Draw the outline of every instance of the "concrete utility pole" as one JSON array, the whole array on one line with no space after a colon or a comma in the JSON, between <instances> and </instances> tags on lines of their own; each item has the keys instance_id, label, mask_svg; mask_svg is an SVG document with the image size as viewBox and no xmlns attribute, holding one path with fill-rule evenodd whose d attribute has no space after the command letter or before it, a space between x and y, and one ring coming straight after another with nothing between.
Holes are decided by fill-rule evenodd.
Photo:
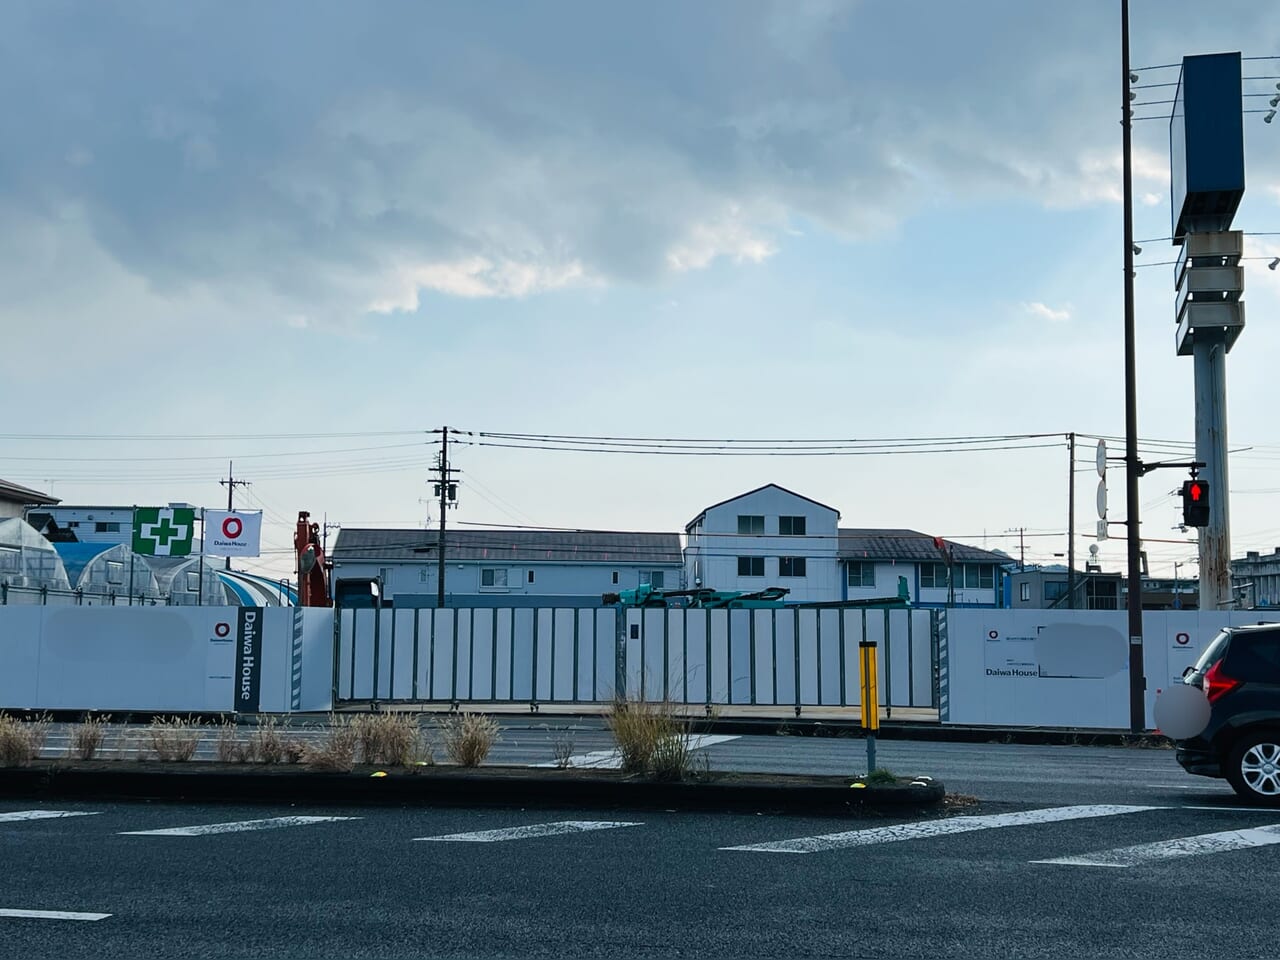
<instances>
[{"instance_id":1,"label":"concrete utility pole","mask_svg":"<svg viewBox=\"0 0 1280 960\"><path fill-rule=\"evenodd\" d=\"M452 475L458 472L449 467L448 454L448 439L449 429L446 425L441 431L441 449L439 457L439 465L435 469L437 476L436 492L439 498L439 529L437 546L438 558L438 587L437 606L442 609L445 605L446 547L446 514L448 506L456 504L457 484Z\"/></svg>"},{"instance_id":2,"label":"concrete utility pole","mask_svg":"<svg viewBox=\"0 0 1280 960\"><path fill-rule=\"evenodd\" d=\"M1128 613L1131 731L1138 734L1146 729L1144 672L1139 495L1140 464L1137 447L1136 347L1134 293L1134 247L1132 197L1131 90L1132 80L1129 45L1129 0L1121 0L1122 82L1122 132L1124 311L1125 393L1126 449L1126 498Z\"/></svg>"},{"instance_id":3,"label":"concrete utility pole","mask_svg":"<svg viewBox=\"0 0 1280 960\"><path fill-rule=\"evenodd\" d=\"M1068 565L1068 608L1073 610L1076 606L1075 588L1076 584L1075 569L1075 548L1074 544L1075 534L1075 455L1076 435L1073 431L1068 434L1069 446L1069 510L1067 559Z\"/></svg>"},{"instance_id":4,"label":"concrete utility pole","mask_svg":"<svg viewBox=\"0 0 1280 960\"><path fill-rule=\"evenodd\" d=\"M224 480L220 480L219 483L227 487L228 491L227 509L229 512L233 510L233 491L236 486L247 486L250 481L238 480L235 479L233 473L233 463L229 460L228 478ZM225 569L231 570L231 557L225 557ZM204 535L203 522L202 522L202 539ZM204 546L202 542L201 549L203 555Z\"/></svg>"}]
</instances>

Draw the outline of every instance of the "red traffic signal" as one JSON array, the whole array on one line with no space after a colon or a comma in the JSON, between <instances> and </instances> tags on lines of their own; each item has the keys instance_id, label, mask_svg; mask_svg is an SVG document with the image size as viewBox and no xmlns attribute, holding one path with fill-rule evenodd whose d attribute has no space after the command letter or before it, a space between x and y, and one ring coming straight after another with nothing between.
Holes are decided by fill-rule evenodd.
<instances>
[{"instance_id":1,"label":"red traffic signal","mask_svg":"<svg viewBox=\"0 0 1280 960\"><path fill-rule=\"evenodd\" d=\"M1210 516L1209 495L1209 484L1205 481L1198 479L1184 481L1181 489L1184 522L1186 526L1202 527L1208 525Z\"/></svg>"}]
</instances>

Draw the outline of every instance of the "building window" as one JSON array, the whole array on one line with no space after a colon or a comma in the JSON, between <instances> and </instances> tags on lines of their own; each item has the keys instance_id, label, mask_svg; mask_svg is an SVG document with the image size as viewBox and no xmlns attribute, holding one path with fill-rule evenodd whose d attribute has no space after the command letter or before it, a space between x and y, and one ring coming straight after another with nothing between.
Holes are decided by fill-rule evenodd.
<instances>
[{"instance_id":1,"label":"building window","mask_svg":"<svg viewBox=\"0 0 1280 960\"><path fill-rule=\"evenodd\" d=\"M1030 602L1031 598L1031 586L1029 582L1022 582L1020 585L1020 600L1023 602Z\"/></svg>"},{"instance_id":2,"label":"building window","mask_svg":"<svg viewBox=\"0 0 1280 960\"><path fill-rule=\"evenodd\" d=\"M121 530L119 522L95 522L95 533L117 533Z\"/></svg>"},{"instance_id":3,"label":"building window","mask_svg":"<svg viewBox=\"0 0 1280 960\"><path fill-rule=\"evenodd\" d=\"M612 571L612 584L617 585L619 582L619 571Z\"/></svg>"},{"instance_id":4,"label":"building window","mask_svg":"<svg viewBox=\"0 0 1280 960\"><path fill-rule=\"evenodd\" d=\"M764 557L745 557L741 556L737 558L738 570L738 576L743 577L764 577Z\"/></svg>"},{"instance_id":5,"label":"building window","mask_svg":"<svg viewBox=\"0 0 1280 960\"><path fill-rule=\"evenodd\" d=\"M948 586L947 568L945 564L935 563L921 563L920 568L920 584L922 588L939 588Z\"/></svg>"},{"instance_id":6,"label":"building window","mask_svg":"<svg viewBox=\"0 0 1280 960\"><path fill-rule=\"evenodd\" d=\"M1063 599L1067 595L1068 589L1067 581L1044 581L1044 597L1046 605L1051 605Z\"/></svg>"},{"instance_id":7,"label":"building window","mask_svg":"<svg viewBox=\"0 0 1280 960\"><path fill-rule=\"evenodd\" d=\"M956 586L974 589L994 589L994 565L966 564L955 568L955 576Z\"/></svg>"},{"instance_id":8,"label":"building window","mask_svg":"<svg viewBox=\"0 0 1280 960\"><path fill-rule=\"evenodd\" d=\"M419 578L421 583L427 583L429 579L430 569L424 566L419 569Z\"/></svg>"},{"instance_id":9,"label":"building window","mask_svg":"<svg viewBox=\"0 0 1280 960\"><path fill-rule=\"evenodd\" d=\"M739 515L737 519L738 523L738 535L763 535L764 531L764 515Z\"/></svg>"},{"instance_id":10,"label":"building window","mask_svg":"<svg viewBox=\"0 0 1280 960\"><path fill-rule=\"evenodd\" d=\"M535 572L533 569L529 569L527 573L527 582L531 584L535 582Z\"/></svg>"},{"instance_id":11,"label":"building window","mask_svg":"<svg viewBox=\"0 0 1280 960\"><path fill-rule=\"evenodd\" d=\"M779 577L806 577L806 557L779 557Z\"/></svg>"},{"instance_id":12,"label":"building window","mask_svg":"<svg viewBox=\"0 0 1280 960\"><path fill-rule=\"evenodd\" d=\"M106 577L108 584L117 585L123 584L124 569L122 561L109 561L106 562Z\"/></svg>"},{"instance_id":13,"label":"building window","mask_svg":"<svg viewBox=\"0 0 1280 960\"><path fill-rule=\"evenodd\" d=\"M640 571L640 584L647 584L655 589L660 589L664 588L664 571L658 570L651 571Z\"/></svg>"},{"instance_id":14,"label":"building window","mask_svg":"<svg viewBox=\"0 0 1280 960\"><path fill-rule=\"evenodd\" d=\"M875 565L871 562L850 562L848 566L847 583L849 587L875 587Z\"/></svg>"},{"instance_id":15,"label":"building window","mask_svg":"<svg viewBox=\"0 0 1280 960\"><path fill-rule=\"evenodd\" d=\"M508 587L508 571L504 568L482 568L481 573L481 587Z\"/></svg>"},{"instance_id":16,"label":"building window","mask_svg":"<svg viewBox=\"0 0 1280 960\"><path fill-rule=\"evenodd\" d=\"M806 518L803 516L779 516L779 535L784 536L804 536L806 533Z\"/></svg>"}]
</instances>

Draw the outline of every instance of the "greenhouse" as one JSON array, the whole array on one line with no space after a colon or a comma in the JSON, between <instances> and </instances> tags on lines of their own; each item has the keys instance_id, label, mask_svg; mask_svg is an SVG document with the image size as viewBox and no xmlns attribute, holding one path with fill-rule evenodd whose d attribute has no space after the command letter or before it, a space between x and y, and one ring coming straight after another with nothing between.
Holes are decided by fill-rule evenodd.
<instances>
[{"instance_id":1,"label":"greenhouse","mask_svg":"<svg viewBox=\"0 0 1280 960\"><path fill-rule=\"evenodd\" d=\"M14 594L5 602L21 602L17 596L28 591L47 591L70 592L71 586L63 561L53 546L32 527L20 518L0 519L0 583L6 587L6 592Z\"/></svg>"},{"instance_id":2,"label":"greenhouse","mask_svg":"<svg viewBox=\"0 0 1280 960\"><path fill-rule=\"evenodd\" d=\"M82 591L84 604L103 603L114 603L118 597L124 600L130 597L147 602L162 600L162 596L155 576L145 557L135 557L128 544L76 543L53 544L66 569L66 574L74 589Z\"/></svg>"},{"instance_id":3,"label":"greenhouse","mask_svg":"<svg viewBox=\"0 0 1280 960\"><path fill-rule=\"evenodd\" d=\"M146 562L153 571L161 595L167 598L167 603L171 605L228 605L227 591L215 565L206 558L203 563L198 555L185 557L145 557Z\"/></svg>"}]
</instances>

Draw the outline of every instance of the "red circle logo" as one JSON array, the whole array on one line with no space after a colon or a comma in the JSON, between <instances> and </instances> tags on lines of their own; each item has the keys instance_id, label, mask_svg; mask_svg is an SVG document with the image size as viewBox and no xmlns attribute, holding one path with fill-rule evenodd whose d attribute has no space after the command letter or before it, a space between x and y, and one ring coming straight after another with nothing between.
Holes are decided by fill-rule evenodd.
<instances>
[{"instance_id":1,"label":"red circle logo","mask_svg":"<svg viewBox=\"0 0 1280 960\"><path fill-rule=\"evenodd\" d=\"M225 518L222 523L221 528L223 536L229 539L235 539L239 537L243 531L243 523L238 517L233 516Z\"/></svg>"},{"instance_id":2,"label":"red circle logo","mask_svg":"<svg viewBox=\"0 0 1280 960\"><path fill-rule=\"evenodd\" d=\"M223 622L218 622L215 626L214 630L216 637L223 638L228 636L231 630L229 623Z\"/></svg>"}]
</instances>

